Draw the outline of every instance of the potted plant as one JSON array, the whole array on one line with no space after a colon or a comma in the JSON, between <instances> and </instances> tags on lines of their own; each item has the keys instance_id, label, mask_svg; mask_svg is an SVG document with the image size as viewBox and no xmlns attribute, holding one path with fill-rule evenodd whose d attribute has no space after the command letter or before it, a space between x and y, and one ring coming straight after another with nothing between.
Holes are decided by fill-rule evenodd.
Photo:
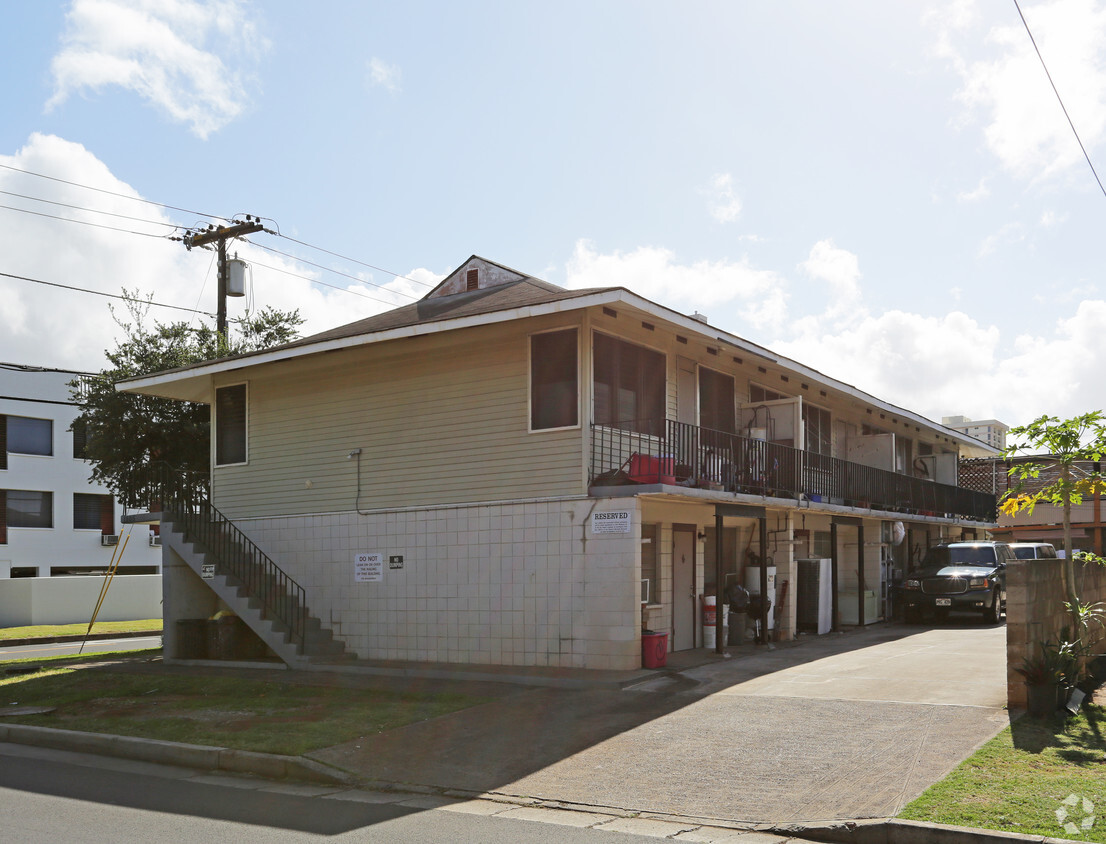
<instances>
[{"instance_id":1,"label":"potted plant","mask_svg":"<svg viewBox=\"0 0 1106 844\"><path fill-rule=\"evenodd\" d=\"M1027 656L1015 670L1024 678L1027 692L1027 708L1030 716L1042 718L1052 714L1058 708L1061 691L1061 680L1062 670L1058 649L1050 642L1039 643L1039 654L1035 656Z\"/></svg>"}]
</instances>

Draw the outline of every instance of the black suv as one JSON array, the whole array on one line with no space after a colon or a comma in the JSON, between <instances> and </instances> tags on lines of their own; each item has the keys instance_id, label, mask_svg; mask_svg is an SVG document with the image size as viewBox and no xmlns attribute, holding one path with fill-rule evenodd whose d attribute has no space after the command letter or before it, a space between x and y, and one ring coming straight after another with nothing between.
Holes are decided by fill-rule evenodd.
<instances>
[{"instance_id":1,"label":"black suv","mask_svg":"<svg viewBox=\"0 0 1106 844\"><path fill-rule=\"evenodd\" d=\"M967 541L936 545L928 550L918 571L910 573L903 582L901 593L905 608L905 615L907 623L919 621L923 608L931 608L938 617L945 617L951 610L981 612L986 622L998 624L1005 609L1005 566L1016 559L1008 544L994 541Z\"/></svg>"}]
</instances>

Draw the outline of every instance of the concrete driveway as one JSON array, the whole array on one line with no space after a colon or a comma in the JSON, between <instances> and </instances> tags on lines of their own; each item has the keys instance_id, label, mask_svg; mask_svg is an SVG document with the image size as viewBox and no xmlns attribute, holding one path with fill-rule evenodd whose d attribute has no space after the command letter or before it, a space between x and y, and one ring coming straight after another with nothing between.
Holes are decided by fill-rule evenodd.
<instances>
[{"instance_id":1,"label":"concrete driveway","mask_svg":"<svg viewBox=\"0 0 1106 844\"><path fill-rule=\"evenodd\" d=\"M643 812L772 824L803 821L889 817L1005 726L1005 628L972 623L931 628L887 626L827 637L676 671L664 672L624 690L531 690L428 722L317 752L312 756L379 780L543 799Z\"/></svg>"}]
</instances>

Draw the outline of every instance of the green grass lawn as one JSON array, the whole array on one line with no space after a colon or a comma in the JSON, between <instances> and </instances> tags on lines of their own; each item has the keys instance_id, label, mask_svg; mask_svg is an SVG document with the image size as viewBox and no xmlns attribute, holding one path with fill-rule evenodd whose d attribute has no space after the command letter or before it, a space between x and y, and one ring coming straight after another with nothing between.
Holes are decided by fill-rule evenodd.
<instances>
[{"instance_id":1,"label":"green grass lawn","mask_svg":"<svg viewBox=\"0 0 1106 844\"><path fill-rule=\"evenodd\" d=\"M67 635L84 635L88 629L88 622L74 624L58 625L44 625L0 628L0 641L28 638L53 637ZM162 619L149 619L145 620L110 622L97 622L93 625L91 636L109 633L121 633L155 631L162 631Z\"/></svg>"},{"instance_id":2,"label":"green grass lawn","mask_svg":"<svg viewBox=\"0 0 1106 844\"><path fill-rule=\"evenodd\" d=\"M406 694L377 689L298 685L253 677L178 674L149 669L137 672L93 660L84 663L68 662L45 663L41 672L25 675L0 675L0 706L52 706L57 710L48 714L4 717L4 722L141 737L282 754L296 755L483 703L481 698L452 694ZM115 656L117 661L133 657Z\"/></svg>"},{"instance_id":3,"label":"green grass lawn","mask_svg":"<svg viewBox=\"0 0 1106 844\"><path fill-rule=\"evenodd\" d=\"M1106 843L1106 816L1106 794L1106 707L1088 705L1075 717L1040 720L1022 717L904 809L899 818ZM1093 804L1094 824L1090 829L1081 828L1081 821L1089 817L1083 799ZM1076 823L1077 831L1065 830L1057 815L1058 810L1065 812L1064 823Z\"/></svg>"}]
</instances>

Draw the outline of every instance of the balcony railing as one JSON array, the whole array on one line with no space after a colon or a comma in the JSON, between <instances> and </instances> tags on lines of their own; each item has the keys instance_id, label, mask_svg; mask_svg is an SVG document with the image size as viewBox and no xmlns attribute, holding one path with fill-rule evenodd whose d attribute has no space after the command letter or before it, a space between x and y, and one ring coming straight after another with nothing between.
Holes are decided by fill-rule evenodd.
<instances>
[{"instance_id":1,"label":"balcony railing","mask_svg":"<svg viewBox=\"0 0 1106 844\"><path fill-rule=\"evenodd\" d=\"M663 483L747 494L828 503L918 515L953 517L992 523L996 517L996 501L993 495L922 479L772 443L669 420L638 420L610 425L592 425L590 485L602 486L632 483Z\"/></svg>"}]
</instances>

